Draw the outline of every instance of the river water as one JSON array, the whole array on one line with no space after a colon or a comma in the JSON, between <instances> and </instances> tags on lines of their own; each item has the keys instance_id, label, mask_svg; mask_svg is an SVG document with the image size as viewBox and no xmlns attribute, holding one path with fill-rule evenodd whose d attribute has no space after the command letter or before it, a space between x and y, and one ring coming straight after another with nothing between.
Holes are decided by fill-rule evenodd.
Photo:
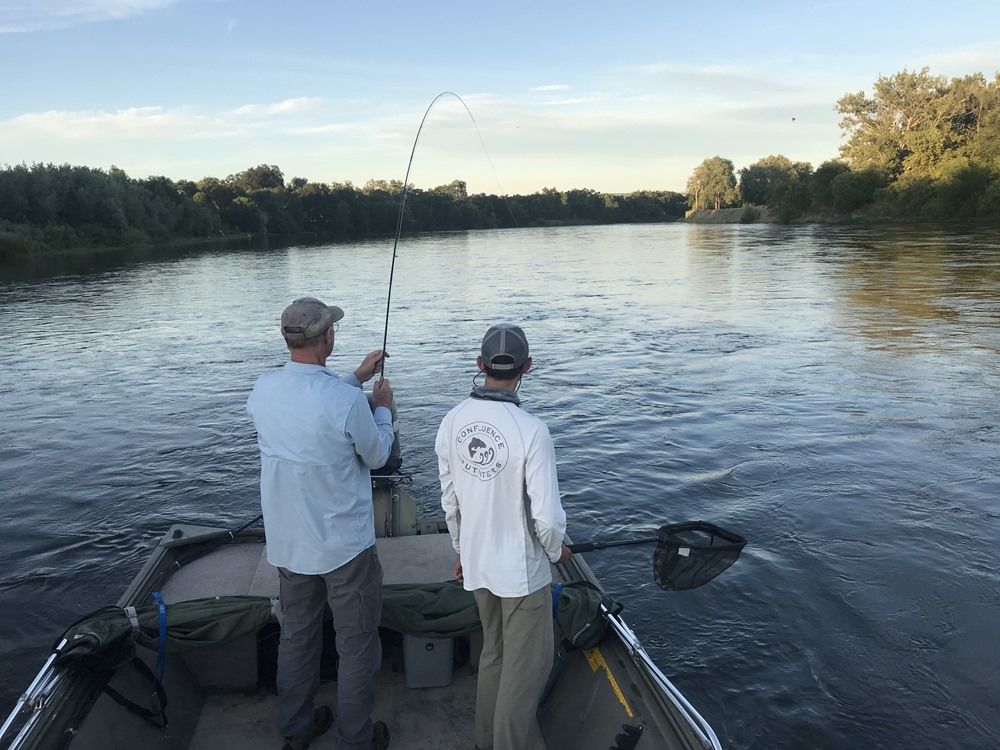
<instances>
[{"instance_id":1,"label":"river water","mask_svg":"<svg viewBox=\"0 0 1000 750\"><path fill-rule=\"evenodd\" d=\"M986 748L1000 745L1000 573L996 562L1000 539L1000 232L995 230L649 225L457 233L404 238L399 243L389 322L387 374L398 397L405 468L424 513L438 509L433 436L442 414L470 390L479 340L489 323L520 322L530 339L535 366L521 387L524 407L547 420L554 437L570 532L576 541L633 537L674 521L705 519L745 535L750 543L735 566L701 589L667 594L653 584L651 547L622 547L586 556L657 662L714 727L725 747L776 750ZM0 713L6 714L68 622L116 599L167 526L176 520L237 525L259 513L256 439L243 407L256 375L286 359L278 331L279 311L294 297L310 293L346 309L330 366L345 373L382 342L392 242L194 252L8 274L0 285L0 485L6 513L0 531Z\"/></svg>"}]
</instances>

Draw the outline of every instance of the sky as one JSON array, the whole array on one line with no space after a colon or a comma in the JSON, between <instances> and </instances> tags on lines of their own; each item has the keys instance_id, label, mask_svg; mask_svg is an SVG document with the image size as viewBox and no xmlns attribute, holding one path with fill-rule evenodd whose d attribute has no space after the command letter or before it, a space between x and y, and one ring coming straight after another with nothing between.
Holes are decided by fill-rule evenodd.
<instances>
[{"instance_id":1,"label":"sky","mask_svg":"<svg viewBox=\"0 0 1000 750\"><path fill-rule=\"evenodd\" d=\"M991 81L1000 69L1000 1L970 0L952 5L873 0L682 3L674 0L509 0L502 2L429 0L0 0L0 166L41 163L122 169L132 177L165 176L173 180L228 176L261 164L277 165L286 178L361 186L370 180L407 180L423 190L463 179L470 193L529 194L547 188L622 193L644 190L685 190L687 179L704 158L723 156L739 170L770 154L817 165L837 157L844 138L835 102L846 93L871 90L878 77L928 67L933 75L962 76L979 72Z\"/></svg>"}]
</instances>

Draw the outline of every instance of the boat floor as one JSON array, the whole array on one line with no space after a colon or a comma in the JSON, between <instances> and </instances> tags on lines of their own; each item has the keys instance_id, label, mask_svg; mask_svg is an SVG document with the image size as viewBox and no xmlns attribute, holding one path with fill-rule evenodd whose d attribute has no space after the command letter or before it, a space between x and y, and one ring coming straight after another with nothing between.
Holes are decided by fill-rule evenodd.
<instances>
[{"instance_id":1,"label":"boat floor","mask_svg":"<svg viewBox=\"0 0 1000 750\"><path fill-rule=\"evenodd\" d=\"M383 664L376 678L376 704L372 719L384 721L390 729L391 747L413 750L471 750L474 745L474 714L477 673L474 660L453 669L451 684L441 687L408 688L402 669L394 668L392 655L385 648ZM250 695L225 692L207 696L190 746L191 750L215 750L226 747L275 750L283 744L277 730L277 696L263 688ZM177 571L162 591L167 602L204 596L235 595L276 596L278 581L277 570L267 563L263 544L233 545ZM455 558L448 533L377 540L379 555L384 571L384 584L449 580ZM336 712L336 681L322 682L316 705L328 705ZM335 747L334 729L309 745L315 750Z\"/></svg>"},{"instance_id":2,"label":"boat floor","mask_svg":"<svg viewBox=\"0 0 1000 750\"><path fill-rule=\"evenodd\" d=\"M472 750L474 743L474 717L476 678L474 671L467 666L454 672L451 686L415 689L406 687L403 676L383 667L376 680L377 703L372 719L384 721L390 729L390 747L411 750ZM205 704L190 750L215 750L228 747L239 747L245 750L277 750L282 744L276 729L277 701L274 695L259 692L252 697L228 695L211 696ZM325 704L336 710L336 682L322 684L316 705ZM311 750L333 749L335 742L335 729L310 743Z\"/></svg>"}]
</instances>

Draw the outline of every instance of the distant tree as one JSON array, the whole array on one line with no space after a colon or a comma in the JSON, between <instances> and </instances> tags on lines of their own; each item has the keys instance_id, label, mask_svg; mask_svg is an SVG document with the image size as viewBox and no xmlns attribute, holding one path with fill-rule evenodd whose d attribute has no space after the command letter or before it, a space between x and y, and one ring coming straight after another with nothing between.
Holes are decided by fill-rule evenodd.
<instances>
[{"instance_id":1,"label":"distant tree","mask_svg":"<svg viewBox=\"0 0 1000 750\"><path fill-rule=\"evenodd\" d=\"M399 216L400 203L402 199L404 188L402 181L394 180L369 180L361 190L365 205L365 232L376 234L390 234L395 232ZM412 231L412 200L409 206L405 208L403 219L405 228Z\"/></svg>"},{"instance_id":2,"label":"distant tree","mask_svg":"<svg viewBox=\"0 0 1000 750\"><path fill-rule=\"evenodd\" d=\"M369 179L361 189L361 193L368 194L382 192L391 195L399 195L403 192L404 186L400 180Z\"/></svg>"},{"instance_id":3,"label":"distant tree","mask_svg":"<svg viewBox=\"0 0 1000 750\"><path fill-rule=\"evenodd\" d=\"M765 205L788 200L791 192L799 188L805 188L812 168L808 163L798 162L793 163L789 158L782 155L770 155L740 170L739 190L744 202L756 205Z\"/></svg>"},{"instance_id":4,"label":"distant tree","mask_svg":"<svg viewBox=\"0 0 1000 750\"><path fill-rule=\"evenodd\" d=\"M848 141L840 147L841 154L855 170L874 168L896 178L908 169L917 173L927 173L929 165L948 147L948 129L951 123L950 112L940 105L949 87L944 76L931 76L927 67L918 72L904 71L888 77L882 76L875 82L873 98L869 98L862 92L844 95L837 103L837 110L844 115L840 125L848 134Z\"/></svg>"},{"instance_id":5,"label":"distant tree","mask_svg":"<svg viewBox=\"0 0 1000 750\"><path fill-rule=\"evenodd\" d=\"M188 180L181 180L176 182L177 189L182 193L192 198L198 193L198 188L195 182Z\"/></svg>"},{"instance_id":6,"label":"distant tree","mask_svg":"<svg viewBox=\"0 0 1000 750\"><path fill-rule=\"evenodd\" d=\"M720 156L706 158L694 171L687 183L687 191L692 211L710 207L716 210L735 203L739 200L739 195L733 162Z\"/></svg>"},{"instance_id":7,"label":"distant tree","mask_svg":"<svg viewBox=\"0 0 1000 750\"><path fill-rule=\"evenodd\" d=\"M871 168L856 172L852 171L844 172L833 179L831 185L831 194L835 210L841 213L848 214L870 204L874 201L876 191L888 183L885 173L878 169Z\"/></svg>"},{"instance_id":8,"label":"distant tree","mask_svg":"<svg viewBox=\"0 0 1000 750\"><path fill-rule=\"evenodd\" d=\"M226 178L226 182L236 189L248 194L260 190L281 190L285 188L284 177L280 169L273 165L259 165Z\"/></svg>"},{"instance_id":9,"label":"distant tree","mask_svg":"<svg viewBox=\"0 0 1000 750\"><path fill-rule=\"evenodd\" d=\"M969 164L968 159L962 157L946 161L938 167L936 179L936 218L952 220L972 220L977 218L979 214L981 196L987 193L992 181L998 175L984 168Z\"/></svg>"},{"instance_id":10,"label":"distant tree","mask_svg":"<svg viewBox=\"0 0 1000 750\"><path fill-rule=\"evenodd\" d=\"M594 190L588 189L576 189L565 192L564 201L569 217L576 221L597 222L601 221L604 214L605 204L604 198Z\"/></svg>"},{"instance_id":11,"label":"distant tree","mask_svg":"<svg viewBox=\"0 0 1000 750\"><path fill-rule=\"evenodd\" d=\"M812 207L819 210L830 209L834 206L831 188L833 180L839 175L851 170L844 161L836 160L831 160L823 163L813 173L811 181Z\"/></svg>"},{"instance_id":12,"label":"distant tree","mask_svg":"<svg viewBox=\"0 0 1000 750\"><path fill-rule=\"evenodd\" d=\"M966 97L966 101L974 102L968 107L977 114L974 127L963 120L962 124L968 134L965 151L969 156L972 163L982 167L1000 170L1000 73L996 73L995 80L984 86L981 92L970 92Z\"/></svg>"},{"instance_id":13,"label":"distant tree","mask_svg":"<svg viewBox=\"0 0 1000 750\"><path fill-rule=\"evenodd\" d=\"M683 194L669 191L640 191L626 195L616 196L618 220L623 223L644 222L660 222L673 221L683 218L687 207L687 198Z\"/></svg>"},{"instance_id":14,"label":"distant tree","mask_svg":"<svg viewBox=\"0 0 1000 750\"><path fill-rule=\"evenodd\" d=\"M197 191L194 196L194 200L204 203L219 211L228 206L239 194L232 186L215 177L206 177L196 183Z\"/></svg>"},{"instance_id":15,"label":"distant tree","mask_svg":"<svg viewBox=\"0 0 1000 750\"><path fill-rule=\"evenodd\" d=\"M439 193L449 196L454 200L459 201L464 201L468 199L467 186L467 182L457 179L448 184L440 186L432 189L432 192Z\"/></svg>"}]
</instances>

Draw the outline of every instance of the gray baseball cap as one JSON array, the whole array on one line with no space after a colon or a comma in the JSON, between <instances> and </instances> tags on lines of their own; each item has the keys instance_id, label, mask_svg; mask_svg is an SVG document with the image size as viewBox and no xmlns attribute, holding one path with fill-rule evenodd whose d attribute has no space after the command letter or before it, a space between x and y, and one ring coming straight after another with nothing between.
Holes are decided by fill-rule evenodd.
<instances>
[{"instance_id":1,"label":"gray baseball cap","mask_svg":"<svg viewBox=\"0 0 1000 750\"><path fill-rule=\"evenodd\" d=\"M326 305L314 297L303 297L292 302L283 312L281 318L281 328L282 334L286 340L302 340L312 338L322 333L333 323L344 317L344 311L339 307Z\"/></svg>"},{"instance_id":2,"label":"gray baseball cap","mask_svg":"<svg viewBox=\"0 0 1000 750\"><path fill-rule=\"evenodd\" d=\"M490 369L500 371L508 371L518 369L523 366L529 356L529 346L523 330L518 326L508 323L500 323L489 328L482 341L481 353L484 366Z\"/></svg>"}]
</instances>

